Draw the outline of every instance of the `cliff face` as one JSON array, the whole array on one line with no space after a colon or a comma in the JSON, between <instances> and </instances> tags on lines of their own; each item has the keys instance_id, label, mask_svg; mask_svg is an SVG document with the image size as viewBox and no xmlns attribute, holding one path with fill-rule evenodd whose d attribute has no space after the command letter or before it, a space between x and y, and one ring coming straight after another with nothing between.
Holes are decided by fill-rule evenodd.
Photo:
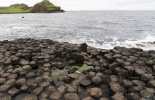
<instances>
[{"instance_id":1,"label":"cliff face","mask_svg":"<svg viewBox=\"0 0 155 100\"><path fill-rule=\"evenodd\" d=\"M59 12L63 12L65 11L60 8L61 7L56 6L53 4L48 0L43 0L43 1L36 4L32 7L29 7L25 4L15 4L11 5L8 7L0 7L0 12L1 14L6 13L46 13Z\"/></svg>"}]
</instances>

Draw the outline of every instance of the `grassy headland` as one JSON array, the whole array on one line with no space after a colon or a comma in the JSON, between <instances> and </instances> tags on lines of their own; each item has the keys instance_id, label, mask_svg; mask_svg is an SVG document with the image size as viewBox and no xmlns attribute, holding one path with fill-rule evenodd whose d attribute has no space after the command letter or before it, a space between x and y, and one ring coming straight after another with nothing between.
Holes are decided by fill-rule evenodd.
<instances>
[{"instance_id":1,"label":"grassy headland","mask_svg":"<svg viewBox=\"0 0 155 100\"><path fill-rule=\"evenodd\" d=\"M43 0L43 1L36 4L32 7L29 7L28 5L21 3L23 4L13 4L8 7L0 7L0 14L4 14L17 13L44 13L59 12L63 12L65 11L60 8L61 7L56 6L47 0Z\"/></svg>"}]
</instances>

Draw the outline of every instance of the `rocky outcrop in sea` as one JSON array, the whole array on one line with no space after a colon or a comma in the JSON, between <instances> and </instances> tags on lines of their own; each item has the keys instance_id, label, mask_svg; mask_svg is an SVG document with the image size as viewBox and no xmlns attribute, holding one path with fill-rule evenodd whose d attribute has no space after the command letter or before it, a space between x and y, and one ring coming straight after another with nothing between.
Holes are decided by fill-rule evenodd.
<instances>
[{"instance_id":1,"label":"rocky outcrop in sea","mask_svg":"<svg viewBox=\"0 0 155 100\"><path fill-rule=\"evenodd\" d=\"M0 100L155 100L155 50L145 51L141 50L143 49L135 48L116 47L110 50L98 49L89 46L85 43L81 44L72 44L65 42L61 43L47 39L40 40L30 39L19 39L11 41L0 41Z\"/></svg>"}]
</instances>

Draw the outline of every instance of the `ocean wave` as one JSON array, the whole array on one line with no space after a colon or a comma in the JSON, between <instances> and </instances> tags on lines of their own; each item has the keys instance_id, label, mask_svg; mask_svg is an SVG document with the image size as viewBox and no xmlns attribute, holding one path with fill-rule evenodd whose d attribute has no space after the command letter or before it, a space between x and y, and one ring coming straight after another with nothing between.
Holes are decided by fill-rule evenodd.
<instances>
[{"instance_id":1,"label":"ocean wave","mask_svg":"<svg viewBox=\"0 0 155 100\"><path fill-rule=\"evenodd\" d=\"M26 29L31 29L31 27L21 26L14 26L9 28L17 30L23 29L21 30Z\"/></svg>"},{"instance_id":2,"label":"ocean wave","mask_svg":"<svg viewBox=\"0 0 155 100\"><path fill-rule=\"evenodd\" d=\"M106 45L106 48L113 48L115 46L120 46L132 48L132 47L137 48L141 48L145 50L155 50L155 42L154 44L155 40L155 37L150 35L151 34L147 34L146 37L140 40L133 40L135 41L131 40L127 40L123 42L120 42L115 40L115 41L111 43L109 42L108 44L103 44L103 46L101 48L105 46Z\"/></svg>"},{"instance_id":3,"label":"ocean wave","mask_svg":"<svg viewBox=\"0 0 155 100\"><path fill-rule=\"evenodd\" d=\"M114 37L112 38L113 40L112 42L104 41L96 41L95 39L91 38L82 38L79 40L73 40L69 42L73 43L84 43L84 42L91 46L98 48L105 49L112 49L116 46L121 46L129 48L141 48L145 50L155 50L155 37L149 34L147 34L146 37L140 40L131 39L123 41L120 42L118 37Z\"/></svg>"}]
</instances>

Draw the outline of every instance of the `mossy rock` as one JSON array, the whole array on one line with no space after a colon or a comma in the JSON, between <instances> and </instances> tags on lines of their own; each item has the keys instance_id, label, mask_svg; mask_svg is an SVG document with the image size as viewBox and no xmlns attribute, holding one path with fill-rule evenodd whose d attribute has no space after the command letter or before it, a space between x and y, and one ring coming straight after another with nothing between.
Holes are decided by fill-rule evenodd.
<instances>
[{"instance_id":1,"label":"mossy rock","mask_svg":"<svg viewBox=\"0 0 155 100\"><path fill-rule=\"evenodd\" d=\"M55 69L57 70L52 70L52 71L51 75L55 82L56 80L57 82L58 76L63 75L68 75L68 73L66 69L61 70L59 69Z\"/></svg>"},{"instance_id":2,"label":"mossy rock","mask_svg":"<svg viewBox=\"0 0 155 100\"><path fill-rule=\"evenodd\" d=\"M69 64L72 66L82 67L83 65L83 63L77 62L79 63L75 63Z\"/></svg>"},{"instance_id":3,"label":"mossy rock","mask_svg":"<svg viewBox=\"0 0 155 100\"><path fill-rule=\"evenodd\" d=\"M19 68L21 66L19 65L13 65L14 68Z\"/></svg>"}]
</instances>

